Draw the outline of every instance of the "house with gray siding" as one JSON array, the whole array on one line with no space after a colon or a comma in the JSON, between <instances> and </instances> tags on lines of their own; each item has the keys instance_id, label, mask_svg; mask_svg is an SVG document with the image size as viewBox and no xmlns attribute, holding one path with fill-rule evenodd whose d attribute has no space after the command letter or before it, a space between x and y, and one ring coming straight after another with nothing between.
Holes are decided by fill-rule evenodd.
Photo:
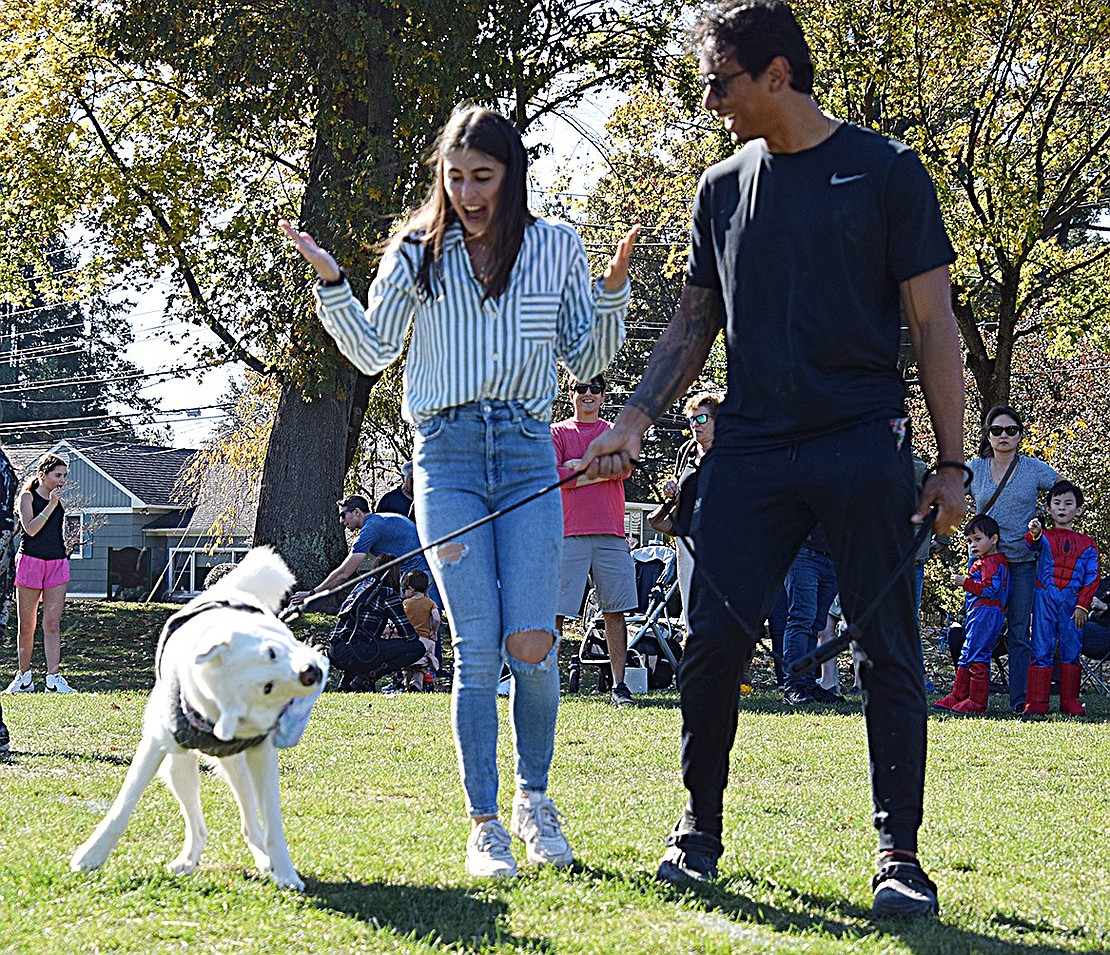
<instances>
[{"instance_id":1,"label":"house with gray siding","mask_svg":"<svg viewBox=\"0 0 1110 955\"><path fill-rule=\"evenodd\" d=\"M63 496L66 507L66 538L70 553L71 580L67 596L103 598L120 594L118 570L125 565L133 574L126 596L164 600L186 600L202 589L205 576L215 564L240 559L249 548L249 529L237 527L214 537L211 508L199 508L180 490L180 478L197 451L140 444L71 438L50 444L5 445L4 449L23 483L45 453L56 454L68 462L69 472ZM109 583L110 559L117 584Z\"/></svg>"}]
</instances>

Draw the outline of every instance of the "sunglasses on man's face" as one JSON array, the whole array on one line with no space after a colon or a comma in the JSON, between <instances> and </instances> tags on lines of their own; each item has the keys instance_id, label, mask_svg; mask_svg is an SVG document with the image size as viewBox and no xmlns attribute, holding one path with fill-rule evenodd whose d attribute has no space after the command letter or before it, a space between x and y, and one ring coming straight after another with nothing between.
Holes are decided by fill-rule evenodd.
<instances>
[{"instance_id":1,"label":"sunglasses on man's face","mask_svg":"<svg viewBox=\"0 0 1110 955\"><path fill-rule=\"evenodd\" d=\"M574 385L573 390L579 394L584 395L589 392L595 395L603 393L604 389L603 385L596 383L582 383Z\"/></svg>"},{"instance_id":2,"label":"sunglasses on man's face","mask_svg":"<svg viewBox=\"0 0 1110 955\"><path fill-rule=\"evenodd\" d=\"M691 426L695 424L706 424L710 417L707 413L701 413L696 415L688 417L688 421Z\"/></svg>"},{"instance_id":3,"label":"sunglasses on man's face","mask_svg":"<svg viewBox=\"0 0 1110 955\"><path fill-rule=\"evenodd\" d=\"M997 425L991 425L988 430L990 435L998 438L1004 434L1011 437L1016 436L1022 432L1020 426L1014 425L1003 426Z\"/></svg>"}]
</instances>

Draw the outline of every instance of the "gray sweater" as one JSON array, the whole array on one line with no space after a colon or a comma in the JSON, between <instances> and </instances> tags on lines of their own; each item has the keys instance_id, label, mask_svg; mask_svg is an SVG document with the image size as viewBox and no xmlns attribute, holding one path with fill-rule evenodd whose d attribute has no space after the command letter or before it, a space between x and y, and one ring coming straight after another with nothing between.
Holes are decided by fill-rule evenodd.
<instances>
[{"instance_id":1,"label":"gray sweater","mask_svg":"<svg viewBox=\"0 0 1110 955\"><path fill-rule=\"evenodd\" d=\"M1035 515L1040 491L1048 491L1059 479L1058 473L1050 466L1037 458L1021 455L1014 471L1005 487L988 512L998 523L1000 528L999 549L1011 563L1035 561L1038 555L1026 546L1024 539L1030 521ZM990 458L975 458L968 462L974 476L970 491L978 514L994 494L997 486L990 473Z\"/></svg>"}]
</instances>

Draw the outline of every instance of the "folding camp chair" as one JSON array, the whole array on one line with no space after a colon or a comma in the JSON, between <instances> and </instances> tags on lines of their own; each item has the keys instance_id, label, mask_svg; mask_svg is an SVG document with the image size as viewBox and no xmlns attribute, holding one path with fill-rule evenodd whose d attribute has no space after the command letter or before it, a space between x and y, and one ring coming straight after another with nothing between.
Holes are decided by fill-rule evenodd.
<instances>
[{"instance_id":1,"label":"folding camp chair","mask_svg":"<svg viewBox=\"0 0 1110 955\"><path fill-rule=\"evenodd\" d=\"M635 563L638 607L625 615L629 634L627 662L629 666L640 665L649 668L649 688L663 688L669 685L677 671L682 652L681 633L678 623L676 555L673 547L657 544L634 549L631 553ZM582 664L599 666L598 686L603 692L611 687L611 673L604 631L604 618L598 606L593 588L589 587L584 598L582 613L584 637L578 654L572 659L568 673L568 689L573 693L579 691Z\"/></svg>"},{"instance_id":2,"label":"folding camp chair","mask_svg":"<svg viewBox=\"0 0 1110 955\"><path fill-rule=\"evenodd\" d=\"M1081 651L1079 661L1082 668L1081 690L1087 687L1105 695L1110 695L1110 673L1106 672L1110 664L1110 620L1104 615L1086 623L1083 628Z\"/></svg>"}]
</instances>

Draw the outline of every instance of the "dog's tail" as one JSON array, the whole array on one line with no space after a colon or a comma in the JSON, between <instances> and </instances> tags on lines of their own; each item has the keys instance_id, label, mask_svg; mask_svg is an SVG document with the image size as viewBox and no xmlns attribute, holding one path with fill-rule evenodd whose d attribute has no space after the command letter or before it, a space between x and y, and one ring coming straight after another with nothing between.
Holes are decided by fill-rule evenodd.
<instances>
[{"instance_id":1,"label":"dog's tail","mask_svg":"<svg viewBox=\"0 0 1110 955\"><path fill-rule=\"evenodd\" d=\"M261 605L272 612L276 612L285 596L295 583L295 578L283 560L270 546L253 548L237 566L206 590L205 597L222 596L234 591L254 596Z\"/></svg>"}]
</instances>

